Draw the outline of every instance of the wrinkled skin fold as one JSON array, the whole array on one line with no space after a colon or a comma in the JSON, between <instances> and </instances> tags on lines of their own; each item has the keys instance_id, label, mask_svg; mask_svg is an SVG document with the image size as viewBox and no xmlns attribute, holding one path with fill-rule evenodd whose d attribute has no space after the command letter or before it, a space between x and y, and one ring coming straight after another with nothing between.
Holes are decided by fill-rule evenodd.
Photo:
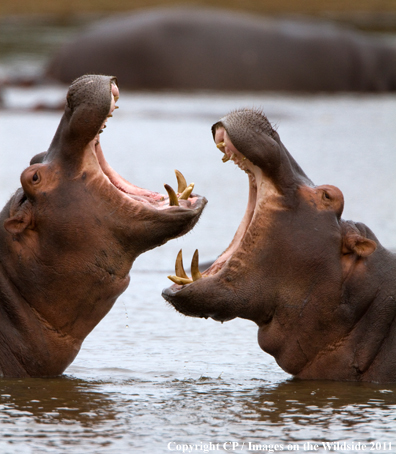
<instances>
[{"instance_id":1,"label":"wrinkled skin fold","mask_svg":"<svg viewBox=\"0 0 396 454\"><path fill-rule=\"evenodd\" d=\"M172 193L172 197L136 187L121 177L106 163L99 138L116 107L119 94L116 77L87 75L75 80L69 88L65 110L48 151L32 157L31 164L21 175L21 186L0 213L0 377L43 377L60 375L76 356L85 337L108 312L118 297L129 285L129 272L136 257L143 253L191 230L197 221L207 200L193 193L191 185L182 194Z\"/></svg>"},{"instance_id":2,"label":"wrinkled skin fold","mask_svg":"<svg viewBox=\"0 0 396 454\"><path fill-rule=\"evenodd\" d=\"M216 146L224 153L223 161L233 160L249 176L249 199L246 213L229 247L198 279L183 284L177 281L180 268L180 257L176 265L175 276L169 276L176 284L163 291L163 296L174 308L188 316L212 318L220 322L239 317L254 321L258 326L258 343L264 351L274 356L278 364L287 372L299 378L386 382L396 382L396 339L395 335L396 297L396 256L382 246L370 229L363 224L341 219L344 203L342 192L332 185L315 186L291 156L264 115L257 110L243 109L231 113L213 126L212 131Z\"/></svg>"}]
</instances>

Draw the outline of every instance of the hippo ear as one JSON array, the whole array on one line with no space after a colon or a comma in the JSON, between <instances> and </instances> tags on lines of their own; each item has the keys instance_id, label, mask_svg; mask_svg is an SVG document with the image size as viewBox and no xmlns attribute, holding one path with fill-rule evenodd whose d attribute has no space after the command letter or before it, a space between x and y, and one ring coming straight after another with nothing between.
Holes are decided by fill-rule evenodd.
<instances>
[{"instance_id":1,"label":"hippo ear","mask_svg":"<svg viewBox=\"0 0 396 454\"><path fill-rule=\"evenodd\" d=\"M348 230L344 236L343 240L343 248L342 252L345 254L353 252L354 253L361 257L366 257L372 254L376 249L377 245L374 241L367 238L359 234L352 230Z\"/></svg>"},{"instance_id":2,"label":"hippo ear","mask_svg":"<svg viewBox=\"0 0 396 454\"><path fill-rule=\"evenodd\" d=\"M17 235L22 233L31 225L32 221L32 214L30 202L27 207L26 201L24 206L19 208L16 212L12 213L11 216L4 221L4 227L6 231L13 235Z\"/></svg>"},{"instance_id":3,"label":"hippo ear","mask_svg":"<svg viewBox=\"0 0 396 454\"><path fill-rule=\"evenodd\" d=\"M38 163L42 163L44 160L47 154L47 152L44 152L37 154L31 159L30 164L31 165Z\"/></svg>"}]
</instances>

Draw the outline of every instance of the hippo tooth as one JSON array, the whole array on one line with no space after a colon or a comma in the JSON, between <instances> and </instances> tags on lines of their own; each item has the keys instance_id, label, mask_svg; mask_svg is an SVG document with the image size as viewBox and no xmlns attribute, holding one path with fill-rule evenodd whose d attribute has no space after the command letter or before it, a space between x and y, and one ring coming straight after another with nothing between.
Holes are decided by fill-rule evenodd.
<instances>
[{"instance_id":1,"label":"hippo tooth","mask_svg":"<svg viewBox=\"0 0 396 454\"><path fill-rule=\"evenodd\" d=\"M187 184L185 178L181 172L175 169L175 172L178 184L178 193L183 193L183 191L187 188Z\"/></svg>"},{"instance_id":2,"label":"hippo tooth","mask_svg":"<svg viewBox=\"0 0 396 454\"><path fill-rule=\"evenodd\" d=\"M224 141L219 143L218 144L217 142L216 147L220 149L225 147L225 143Z\"/></svg>"},{"instance_id":3,"label":"hippo tooth","mask_svg":"<svg viewBox=\"0 0 396 454\"><path fill-rule=\"evenodd\" d=\"M199 257L198 248L194 253L191 264L191 272L193 280L194 281L196 281L202 278L202 276L199 270Z\"/></svg>"},{"instance_id":4,"label":"hippo tooth","mask_svg":"<svg viewBox=\"0 0 396 454\"><path fill-rule=\"evenodd\" d=\"M116 106L115 104L114 109L119 109L119 106Z\"/></svg>"},{"instance_id":5,"label":"hippo tooth","mask_svg":"<svg viewBox=\"0 0 396 454\"><path fill-rule=\"evenodd\" d=\"M179 198L180 199L182 199L187 200L191 194L193 190L194 186L194 183L191 183L182 193Z\"/></svg>"},{"instance_id":6,"label":"hippo tooth","mask_svg":"<svg viewBox=\"0 0 396 454\"><path fill-rule=\"evenodd\" d=\"M164 184L164 186L169 196L169 205L172 206L179 206L179 204L177 196L175 192L172 187L166 184Z\"/></svg>"},{"instance_id":7,"label":"hippo tooth","mask_svg":"<svg viewBox=\"0 0 396 454\"><path fill-rule=\"evenodd\" d=\"M184 285L189 284L202 278L202 276L199 270L199 254L198 250L195 250L192 260L191 265L191 269L192 279L188 277L184 269L182 255L182 250L180 250L177 256L175 264L175 275L169 275L168 278L173 282L180 285Z\"/></svg>"},{"instance_id":8,"label":"hippo tooth","mask_svg":"<svg viewBox=\"0 0 396 454\"><path fill-rule=\"evenodd\" d=\"M224 163L230 160L230 157L229 156L225 154L222 159L222 160Z\"/></svg>"},{"instance_id":9,"label":"hippo tooth","mask_svg":"<svg viewBox=\"0 0 396 454\"><path fill-rule=\"evenodd\" d=\"M183 262L182 254L182 250L180 250L177 256L175 266L175 271L176 277L187 279L189 279L184 269Z\"/></svg>"},{"instance_id":10,"label":"hippo tooth","mask_svg":"<svg viewBox=\"0 0 396 454\"><path fill-rule=\"evenodd\" d=\"M182 285L189 284L193 282L192 279L188 278L182 278L175 276L170 276L172 275L168 276L167 276L171 281L177 284Z\"/></svg>"},{"instance_id":11,"label":"hippo tooth","mask_svg":"<svg viewBox=\"0 0 396 454\"><path fill-rule=\"evenodd\" d=\"M112 114L108 114L107 117L108 118L110 118L114 116Z\"/></svg>"}]
</instances>

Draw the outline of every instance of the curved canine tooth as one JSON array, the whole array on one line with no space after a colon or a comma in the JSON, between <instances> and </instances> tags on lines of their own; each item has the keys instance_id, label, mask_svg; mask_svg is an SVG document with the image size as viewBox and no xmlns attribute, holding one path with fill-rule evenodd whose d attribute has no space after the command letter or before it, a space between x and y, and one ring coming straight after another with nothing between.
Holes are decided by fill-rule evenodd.
<instances>
[{"instance_id":1,"label":"curved canine tooth","mask_svg":"<svg viewBox=\"0 0 396 454\"><path fill-rule=\"evenodd\" d=\"M187 184L185 178L181 172L175 169L175 172L178 184L178 193L183 193L183 191L187 188Z\"/></svg>"},{"instance_id":2,"label":"curved canine tooth","mask_svg":"<svg viewBox=\"0 0 396 454\"><path fill-rule=\"evenodd\" d=\"M192 259L191 266L191 272L193 280L194 281L195 281L202 278L202 276L199 270L199 256L198 249L197 249L194 254Z\"/></svg>"},{"instance_id":3,"label":"curved canine tooth","mask_svg":"<svg viewBox=\"0 0 396 454\"><path fill-rule=\"evenodd\" d=\"M229 159L230 161L230 157L229 156L225 154L222 159L222 160L224 163L228 161Z\"/></svg>"},{"instance_id":4,"label":"curved canine tooth","mask_svg":"<svg viewBox=\"0 0 396 454\"><path fill-rule=\"evenodd\" d=\"M182 199L187 200L191 194L193 190L194 186L194 183L191 183L182 193L179 198L180 199Z\"/></svg>"},{"instance_id":5,"label":"curved canine tooth","mask_svg":"<svg viewBox=\"0 0 396 454\"><path fill-rule=\"evenodd\" d=\"M220 149L220 148L224 148L225 147L225 143L224 141L216 144L216 147Z\"/></svg>"},{"instance_id":6,"label":"curved canine tooth","mask_svg":"<svg viewBox=\"0 0 396 454\"><path fill-rule=\"evenodd\" d=\"M114 108L115 109L119 109L119 106L115 105Z\"/></svg>"},{"instance_id":7,"label":"curved canine tooth","mask_svg":"<svg viewBox=\"0 0 396 454\"><path fill-rule=\"evenodd\" d=\"M182 254L182 250L180 250L177 256L175 266L175 271L176 277L187 279L189 279L184 269L183 262Z\"/></svg>"},{"instance_id":8,"label":"curved canine tooth","mask_svg":"<svg viewBox=\"0 0 396 454\"><path fill-rule=\"evenodd\" d=\"M179 206L179 204L177 196L175 192L172 187L167 184L164 184L164 186L169 196L169 205L172 206Z\"/></svg>"},{"instance_id":9,"label":"curved canine tooth","mask_svg":"<svg viewBox=\"0 0 396 454\"><path fill-rule=\"evenodd\" d=\"M171 281L175 283L180 285L184 285L189 284L193 282L193 280L189 278L181 278L176 276L172 276L170 275L168 276L167 276Z\"/></svg>"}]
</instances>

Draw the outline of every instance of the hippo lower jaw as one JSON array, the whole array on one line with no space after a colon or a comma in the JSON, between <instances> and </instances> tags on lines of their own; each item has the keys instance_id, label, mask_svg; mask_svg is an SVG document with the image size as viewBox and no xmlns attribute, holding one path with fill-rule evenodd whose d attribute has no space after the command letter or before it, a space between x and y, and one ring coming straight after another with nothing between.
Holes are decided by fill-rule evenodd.
<instances>
[{"instance_id":1,"label":"hippo lower jaw","mask_svg":"<svg viewBox=\"0 0 396 454\"><path fill-rule=\"evenodd\" d=\"M253 229L257 229L258 223L263 230L267 222L269 222L270 216L266 218L256 214L264 209L270 211L283 209L281 201L282 196L270 178L268 178L260 168L254 164L233 145L225 129L221 127L216 133L215 138L216 146L224 155L222 159L224 163L231 161L248 175L249 185L249 193L246 211L230 245L216 260L208 269L200 273L198 265L198 249L194 254L191 265L191 278L185 274L181 250L177 257L175 267L175 275L167 276L175 285L163 290L162 296L176 309L186 315L206 318L210 317L217 321L228 321L238 316L248 318L241 314L235 313L231 315L229 310L223 313L221 309L213 312L201 301L196 306L191 302L185 306L182 301L193 293L198 294L205 294L205 288L211 279L218 281L210 283L212 287L217 287L225 282L230 282L235 273L235 269L242 266L241 257L249 253L252 247ZM234 296L230 293L225 299L232 300ZM266 322L270 321L270 315Z\"/></svg>"}]
</instances>

